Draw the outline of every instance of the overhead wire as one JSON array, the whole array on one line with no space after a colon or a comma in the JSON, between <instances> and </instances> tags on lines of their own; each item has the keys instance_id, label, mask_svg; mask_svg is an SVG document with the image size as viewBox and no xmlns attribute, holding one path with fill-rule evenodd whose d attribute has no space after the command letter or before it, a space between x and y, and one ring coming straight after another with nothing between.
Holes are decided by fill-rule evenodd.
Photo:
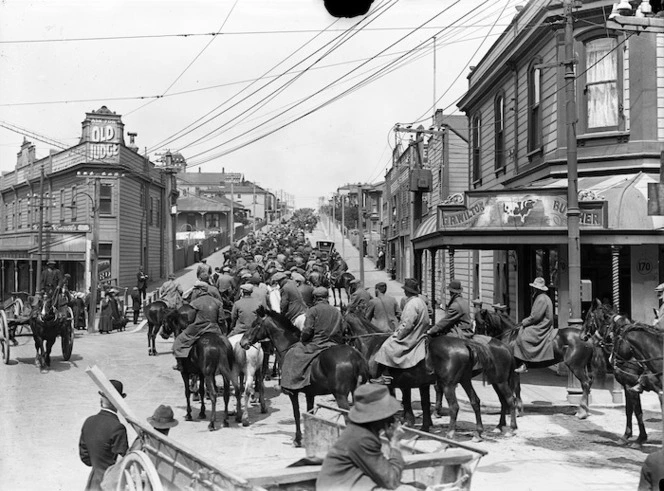
<instances>
[{"instance_id":1,"label":"overhead wire","mask_svg":"<svg viewBox=\"0 0 664 491\"><path fill-rule=\"evenodd\" d=\"M351 27L310 54L290 67L275 78L267 82L229 107L189 130L193 125L208 117L212 113L231 101L240 94L251 87L255 82L237 92L231 98L226 100L217 106L200 118L183 129L177 132L166 139L152 146L150 152L154 149L174 142L226 113L259 92L277 81L288 72L331 45L333 46L328 50L328 54L342 44L351 31L356 31L356 27L368 20L377 15L381 15L385 8L390 8L399 0L393 0L393 4L385 3L389 0L384 0L366 16L358 21ZM325 32L330 27L336 23L339 19L335 19L335 21L322 31L318 33L312 38L266 72L265 75L269 74L274 69L292 57ZM302 73L306 72L312 65L309 66ZM319 60L313 63L316 64Z\"/></svg>"},{"instance_id":2,"label":"overhead wire","mask_svg":"<svg viewBox=\"0 0 664 491\"><path fill-rule=\"evenodd\" d=\"M336 79L322 88L305 98L305 101L309 100L328 88L333 84L341 80L368 63L375 58L375 54L371 59L359 65ZM455 0L452 4L433 16L422 24L420 25L426 25L441 15L445 13L454 6L458 4L461 0ZM378 54L383 53L417 31L416 29L392 43L388 47L381 50ZM202 152L200 152L190 157L193 158L200 156L228 143L230 140L222 143ZM281 114L266 120L263 124L268 123L281 115ZM290 123L280 126L279 129L280 129L302 118L297 118ZM329 104L329 102L317 107L317 110ZM281 113L284 114L293 108L289 108ZM266 134L258 139L264 138L267 134ZM259 140L251 140L253 142ZM312 113L308 112L307 115Z\"/></svg>"},{"instance_id":3,"label":"overhead wire","mask_svg":"<svg viewBox=\"0 0 664 491\"><path fill-rule=\"evenodd\" d=\"M167 94L170 90L182 77L215 40L217 36L213 36L203 48L198 53L188 65L181 72L162 93L159 97L150 99L148 102L126 113L125 116L130 115L142 109ZM235 0L231 8L227 14L217 32L218 35L223 29L235 8L239 0Z\"/></svg>"}]
</instances>

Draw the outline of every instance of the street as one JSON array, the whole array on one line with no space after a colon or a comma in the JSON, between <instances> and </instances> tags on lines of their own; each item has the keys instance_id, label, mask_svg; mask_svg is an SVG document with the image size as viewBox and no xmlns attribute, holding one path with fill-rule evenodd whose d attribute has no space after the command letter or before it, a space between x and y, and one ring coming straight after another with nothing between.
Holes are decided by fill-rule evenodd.
<instances>
[{"instance_id":1,"label":"street","mask_svg":"<svg viewBox=\"0 0 664 491\"><path fill-rule=\"evenodd\" d=\"M55 344L51 371L43 374L34 366L34 347L30 336L18 336L19 346L11 348L11 364L0 366L0 385L3 389L0 411L4 416L0 425L0 441L2 488L10 490L83 490L89 470L78 458L78 440L83 420L99 410L98 390L85 372L86 366L97 365L109 377L123 381L128 405L142 418L148 418L159 404L171 405L179 422L169 436L235 473L248 476L255 470L279 469L305 456L305 450L291 446L294 428L289 399L275 389L276 381L266 382L268 414L261 414L257 406L250 408L251 425L245 428L230 418L231 426L214 432L207 431L207 421L184 422L185 404L181 375L172 369L171 340L157 339L158 356L148 358L145 329L137 330L130 323L127 331L101 335L78 331L71 361L62 361L59 341ZM490 431L497 422L498 414L493 408L499 402L490 387L483 387L481 380L475 380L475 387L485 407L482 415L486 431L484 441L476 444L490 453L481 460L473 478L473 489L548 490L586 489L609 490L630 490L636 488L640 467L647 454L662 445L662 423L657 398L652 394L644 394L644 416L650 439L641 451L620 446L617 439L624 429L624 409L620 407L591 407L591 417L583 422L574 418L574 407L546 402L557 399L566 379L557 377L549 370L537 370L525 375L522 380L525 393L541 399L539 406L532 401L518 421L519 429L513 438L492 435ZM458 390L461 401L457 439L470 442L475 419L462 391ZM375 270L368 259L365 263L367 287L386 278L386 272ZM358 252L347 242L344 247L351 271L357 275ZM329 237L328 228L319 226L311 237L312 243ZM434 418L435 432L444 434L447 417ZM390 281L390 293L398 295L398 283ZM223 408L218 405L217 420L220 421ZM598 401L604 390L595 390ZM198 403L194 403L194 417L198 412ZM130 443L136 436L129 430ZM332 398L320 398L330 403Z\"/></svg>"}]
</instances>

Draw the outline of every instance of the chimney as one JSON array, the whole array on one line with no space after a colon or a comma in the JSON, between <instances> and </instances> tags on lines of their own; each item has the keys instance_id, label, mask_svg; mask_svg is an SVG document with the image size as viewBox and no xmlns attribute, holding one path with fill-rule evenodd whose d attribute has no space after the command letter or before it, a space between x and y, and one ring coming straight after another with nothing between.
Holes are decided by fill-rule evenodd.
<instances>
[{"instance_id":1,"label":"chimney","mask_svg":"<svg viewBox=\"0 0 664 491\"><path fill-rule=\"evenodd\" d=\"M137 153L138 153L138 148L135 142L135 138L138 134L134 132L128 132L128 137L129 135L130 141L128 147L131 150Z\"/></svg>"},{"instance_id":2,"label":"chimney","mask_svg":"<svg viewBox=\"0 0 664 491\"><path fill-rule=\"evenodd\" d=\"M198 170L199 172L200 173L201 173L201 169L200 166Z\"/></svg>"},{"instance_id":3,"label":"chimney","mask_svg":"<svg viewBox=\"0 0 664 491\"><path fill-rule=\"evenodd\" d=\"M30 165L35 162L36 158L35 154L36 150L35 145L33 144L24 137L23 142L21 146L20 152L17 153L17 168L21 168Z\"/></svg>"},{"instance_id":4,"label":"chimney","mask_svg":"<svg viewBox=\"0 0 664 491\"><path fill-rule=\"evenodd\" d=\"M167 151L164 157L164 166L168 168L171 168L173 164L173 162L172 155L170 151L171 150Z\"/></svg>"}]
</instances>

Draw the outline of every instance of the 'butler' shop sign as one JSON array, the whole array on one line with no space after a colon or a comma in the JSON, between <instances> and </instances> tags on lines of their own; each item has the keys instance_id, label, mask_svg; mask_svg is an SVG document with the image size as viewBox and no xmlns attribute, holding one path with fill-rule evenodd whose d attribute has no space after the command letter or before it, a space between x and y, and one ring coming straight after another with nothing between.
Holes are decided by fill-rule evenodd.
<instances>
[{"instance_id":1,"label":"'butler' shop sign","mask_svg":"<svg viewBox=\"0 0 664 491\"><path fill-rule=\"evenodd\" d=\"M567 222L567 198L559 195L521 194L510 193L479 197L472 197L468 199L467 205L439 205L438 210L438 230L453 229L492 229L496 230L535 229L565 229ZM580 201L579 205L581 210L580 223L581 228L607 228L607 206L605 201Z\"/></svg>"}]
</instances>

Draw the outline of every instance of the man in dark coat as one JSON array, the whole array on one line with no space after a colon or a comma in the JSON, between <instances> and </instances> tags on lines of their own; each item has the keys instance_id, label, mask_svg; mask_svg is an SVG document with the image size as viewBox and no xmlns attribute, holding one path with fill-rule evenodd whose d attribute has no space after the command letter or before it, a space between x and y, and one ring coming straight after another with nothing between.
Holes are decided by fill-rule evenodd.
<instances>
[{"instance_id":1,"label":"man in dark coat","mask_svg":"<svg viewBox=\"0 0 664 491\"><path fill-rule=\"evenodd\" d=\"M351 289L350 287L351 294L348 306L348 312L355 313L366 317L366 311L370 301L371 301L371 295L363 286L359 278L356 278L350 282Z\"/></svg>"},{"instance_id":2,"label":"man in dark coat","mask_svg":"<svg viewBox=\"0 0 664 491\"><path fill-rule=\"evenodd\" d=\"M289 279L284 273L278 272L273 277L273 281L279 285L281 297L280 304L280 309L282 314L286 315L289 319L298 329L303 330L305 323L305 316L307 308L297 287L295 281Z\"/></svg>"},{"instance_id":3,"label":"man in dark coat","mask_svg":"<svg viewBox=\"0 0 664 491\"><path fill-rule=\"evenodd\" d=\"M141 296L143 302L146 298L148 275L144 273L142 264L140 265L137 274L137 287Z\"/></svg>"},{"instance_id":4,"label":"man in dark coat","mask_svg":"<svg viewBox=\"0 0 664 491\"><path fill-rule=\"evenodd\" d=\"M100 490L104 473L108 467L114 464L119 456L123 456L127 452L128 446L127 431L117 417L117 410L101 391L101 411L97 414L86 419L83 425L79 442L79 453L81 461L86 465L92 467L86 486L86 490ZM109 381L121 395L125 397L122 383L116 380Z\"/></svg>"},{"instance_id":5,"label":"man in dark coat","mask_svg":"<svg viewBox=\"0 0 664 491\"><path fill-rule=\"evenodd\" d=\"M231 321L229 338L235 335L243 334L251 327L257 316L256 312L261 304L260 301L252 296L254 288L252 284L247 283L240 286L242 297L235 302L231 314Z\"/></svg>"},{"instance_id":6,"label":"man in dark coat","mask_svg":"<svg viewBox=\"0 0 664 491\"><path fill-rule=\"evenodd\" d=\"M400 408L401 404L391 395L385 386L374 384L364 384L357 388L354 394L354 404L348 416L349 423L324 459L316 484L316 489L320 491L391 489L399 487L404 464L404 460L400 449L399 440L403 435L403 430L394 423L394 415ZM381 448L382 444L379 435L383 430L389 440L389 457L385 457Z\"/></svg>"},{"instance_id":7,"label":"man in dark coat","mask_svg":"<svg viewBox=\"0 0 664 491\"><path fill-rule=\"evenodd\" d=\"M398 325L399 319L401 314L401 310L395 298L386 293L387 287L386 282L380 282L375 285L375 292L376 296L370 300L365 314L368 320L387 331L394 331Z\"/></svg>"},{"instance_id":8,"label":"man in dark coat","mask_svg":"<svg viewBox=\"0 0 664 491\"><path fill-rule=\"evenodd\" d=\"M527 371L526 362L544 362L554 359L552 342L557 333L553 326L553 317L554 313L552 301L546 293L548 288L543 277L537 277L530 285L533 290L534 300L530 315L519 324L520 329L514 348L514 356L521 364L515 370L518 374Z\"/></svg>"},{"instance_id":9,"label":"man in dark coat","mask_svg":"<svg viewBox=\"0 0 664 491\"><path fill-rule=\"evenodd\" d=\"M223 308L221 301L213 297L206 291L202 291L190 304L196 311L196 316L194 322L181 332L176 338L173 345L173 353L176 358L177 365L173 369L182 370L182 360L187 358L191 349L195 343L203 334L211 332L221 335L225 332L225 324Z\"/></svg>"},{"instance_id":10,"label":"man in dark coat","mask_svg":"<svg viewBox=\"0 0 664 491\"><path fill-rule=\"evenodd\" d=\"M137 287L133 287L130 296L132 301L133 319L133 324L137 324L140 311L141 307L141 296L139 291Z\"/></svg>"},{"instance_id":11,"label":"man in dark coat","mask_svg":"<svg viewBox=\"0 0 664 491\"><path fill-rule=\"evenodd\" d=\"M291 276L291 279L295 281L298 289L306 306L309 308L315 304L313 294L314 287L307 283L303 275L294 271Z\"/></svg>"},{"instance_id":12,"label":"man in dark coat","mask_svg":"<svg viewBox=\"0 0 664 491\"><path fill-rule=\"evenodd\" d=\"M462 297L462 286L459 280L453 279L448 286L448 290L451 296L446 307L446 315L435 324L428 332L428 336L434 336L442 334L448 334L452 336L468 339L472 338L474 335L471 322L469 305L467 300Z\"/></svg>"},{"instance_id":13,"label":"man in dark coat","mask_svg":"<svg viewBox=\"0 0 664 491\"><path fill-rule=\"evenodd\" d=\"M342 343L342 317L340 311L329 304L328 298L329 292L327 288L317 287L314 291L315 305L307 310L305 324L301 334L301 341L293 345L284 356L282 370L282 387L287 390L298 390L310 385L310 370L311 364L320 353L327 348Z\"/></svg>"},{"instance_id":14,"label":"man in dark coat","mask_svg":"<svg viewBox=\"0 0 664 491\"><path fill-rule=\"evenodd\" d=\"M230 267L224 266L221 273L218 277L216 282L216 286L219 291L222 295L230 291L234 288L234 277L230 273Z\"/></svg>"},{"instance_id":15,"label":"man in dark coat","mask_svg":"<svg viewBox=\"0 0 664 491\"><path fill-rule=\"evenodd\" d=\"M60 270L55 267L56 263L52 260L49 260L47 263L46 269L42 271L41 283L42 283L41 287L44 292L46 296L51 296L56 288L61 284L62 278Z\"/></svg>"}]
</instances>

